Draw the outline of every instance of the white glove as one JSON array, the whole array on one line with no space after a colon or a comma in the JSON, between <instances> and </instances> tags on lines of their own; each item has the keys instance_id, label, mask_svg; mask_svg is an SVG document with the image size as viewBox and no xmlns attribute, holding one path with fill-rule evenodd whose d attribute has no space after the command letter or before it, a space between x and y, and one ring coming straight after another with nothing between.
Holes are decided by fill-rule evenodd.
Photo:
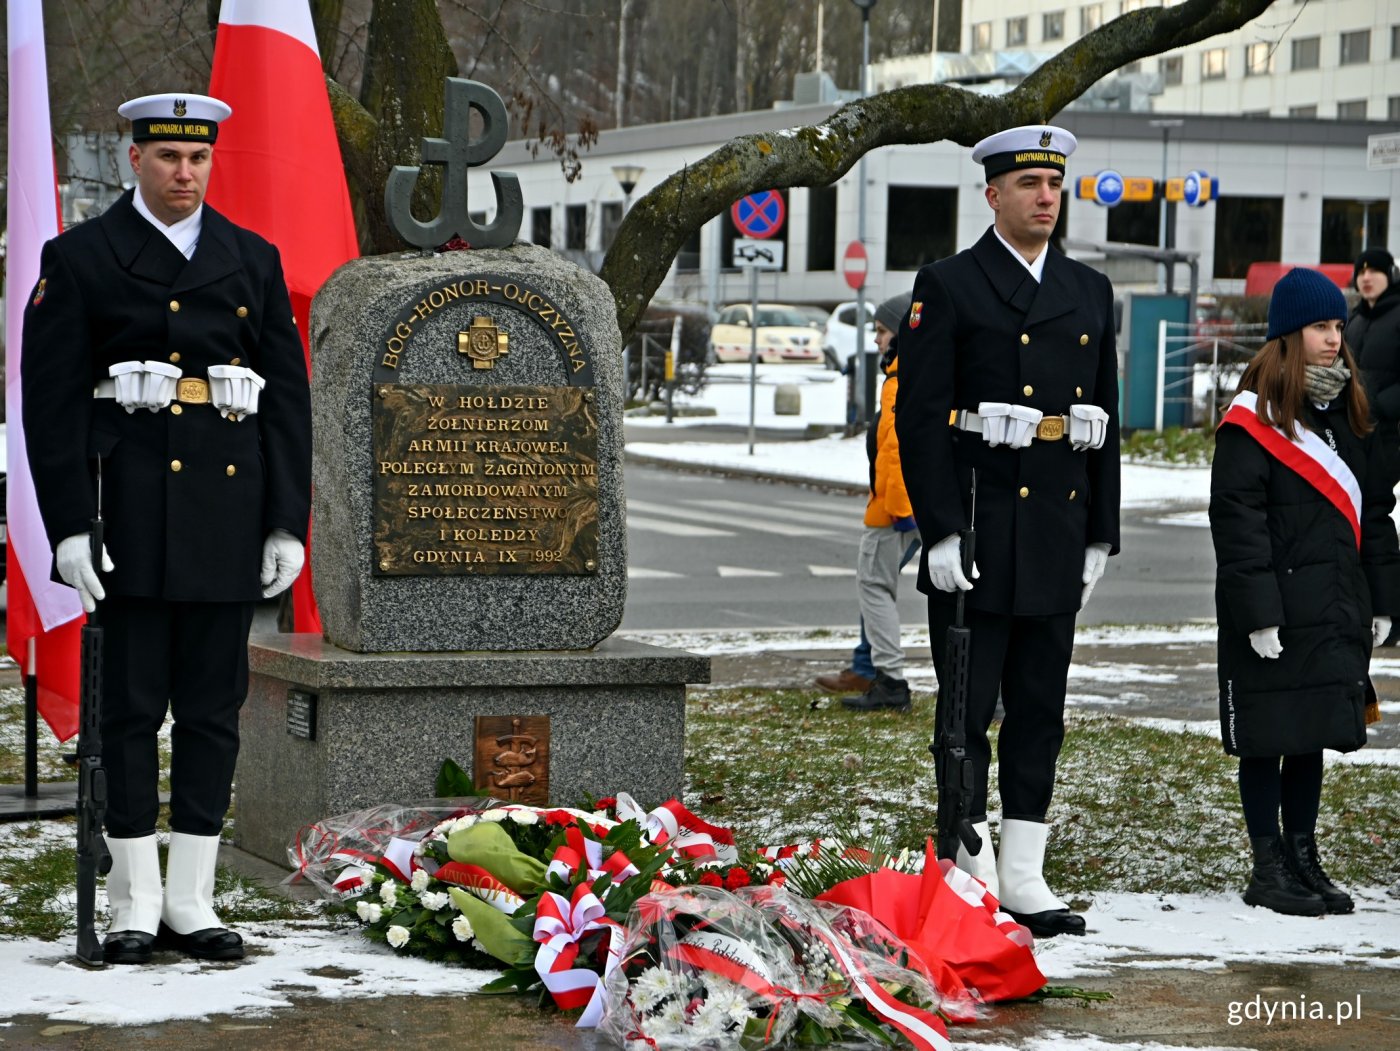
<instances>
[{"instance_id":1,"label":"white glove","mask_svg":"<svg viewBox=\"0 0 1400 1051\"><path fill-rule=\"evenodd\" d=\"M1082 581L1084 585L1081 596L1081 609L1086 606L1091 594L1104 572L1111 545L1102 541L1087 545L1085 552Z\"/></svg>"},{"instance_id":2,"label":"white glove","mask_svg":"<svg viewBox=\"0 0 1400 1051\"><path fill-rule=\"evenodd\" d=\"M936 589L949 593L959 590L970 590L975 585L964 575L962 567L960 536L954 532L929 548L927 564L931 581ZM980 575L974 561L972 572L973 581Z\"/></svg>"},{"instance_id":3,"label":"white glove","mask_svg":"<svg viewBox=\"0 0 1400 1051\"><path fill-rule=\"evenodd\" d=\"M1036 435L1036 430L1044 415L1042 411L1031 407L1019 405L1011 405L1006 424L1006 444L1013 449L1022 449L1030 446Z\"/></svg>"},{"instance_id":4,"label":"white glove","mask_svg":"<svg viewBox=\"0 0 1400 1051\"><path fill-rule=\"evenodd\" d=\"M302 570L305 558L304 545L284 529L273 529L265 540L262 553L260 579L263 589L262 594L264 598L270 598L285 590L292 583Z\"/></svg>"},{"instance_id":5,"label":"white glove","mask_svg":"<svg viewBox=\"0 0 1400 1051\"><path fill-rule=\"evenodd\" d=\"M1279 629L1276 625L1256 630L1249 634L1249 640L1252 647L1261 658L1268 659L1277 659L1281 654L1283 648L1279 636Z\"/></svg>"},{"instance_id":6,"label":"white glove","mask_svg":"<svg viewBox=\"0 0 1400 1051\"><path fill-rule=\"evenodd\" d=\"M1069 408L1069 438L1072 448L1076 451L1101 448L1105 440L1107 423L1109 418L1107 412L1099 406L1091 404L1072 404Z\"/></svg>"},{"instance_id":7,"label":"white glove","mask_svg":"<svg viewBox=\"0 0 1400 1051\"><path fill-rule=\"evenodd\" d=\"M1389 636L1392 624L1391 618L1386 616L1374 616L1372 622L1372 629L1373 647L1380 647Z\"/></svg>"},{"instance_id":8,"label":"white glove","mask_svg":"<svg viewBox=\"0 0 1400 1051\"><path fill-rule=\"evenodd\" d=\"M224 417L233 416L239 420L257 412L259 393L265 385L265 379L248 368L232 365L213 365L207 369L211 391L211 401Z\"/></svg>"},{"instance_id":9,"label":"white glove","mask_svg":"<svg viewBox=\"0 0 1400 1051\"><path fill-rule=\"evenodd\" d=\"M56 567L61 579L79 592L84 611L91 614L96 608L96 603L105 599L105 591L94 568L91 553L91 533L81 533L60 541L55 553ZM104 545L102 549L102 566L104 572L110 572L115 568Z\"/></svg>"}]
</instances>

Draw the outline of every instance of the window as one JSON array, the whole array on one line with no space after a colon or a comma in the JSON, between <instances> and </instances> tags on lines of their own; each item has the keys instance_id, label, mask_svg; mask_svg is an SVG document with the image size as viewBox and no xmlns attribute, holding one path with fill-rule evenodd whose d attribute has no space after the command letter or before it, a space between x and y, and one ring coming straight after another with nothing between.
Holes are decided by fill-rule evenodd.
<instances>
[{"instance_id":1,"label":"window","mask_svg":"<svg viewBox=\"0 0 1400 1051\"><path fill-rule=\"evenodd\" d=\"M1080 11L1080 30L1081 36L1098 29L1103 22L1102 3L1096 3L1082 7Z\"/></svg>"},{"instance_id":2,"label":"window","mask_svg":"<svg viewBox=\"0 0 1400 1051\"><path fill-rule=\"evenodd\" d=\"M1389 216L1389 202L1384 200L1324 199L1322 206L1321 252L1320 261L1326 263L1352 263L1364 248L1385 247Z\"/></svg>"},{"instance_id":3,"label":"window","mask_svg":"<svg viewBox=\"0 0 1400 1051\"><path fill-rule=\"evenodd\" d=\"M691 233L678 252L676 259L676 265L678 272L698 272L700 268L702 246L700 229L696 229Z\"/></svg>"},{"instance_id":4,"label":"window","mask_svg":"<svg viewBox=\"0 0 1400 1051\"><path fill-rule=\"evenodd\" d=\"M1125 14L1142 8L1146 6L1146 0L1122 0L1120 10L1120 14Z\"/></svg>"},{"instance_id":5,"label":"window","mask_svg":"<svg viewBox=\"0 0 1400 1051\"><path fill-rule=\"evenodd\" d=\"M1157 246L1160 234L1160 201L1125 201L1108 209L1107 236L1108 241Z\"/></svg>"},{"instance_id":6,"label":"window","mask_svg":"<svg viewBox=\"0 0 1400 1051\"><path fill-rule=\"evenodd\" d=\"M1181 55L1175 55L1159 59L1159 70L1164 86L1176 86L1182 84L1183 60Z\"/></svg>"},{"instance_id":7,"label":"window","mask_svg":"<svg viewBox=\"0 0 1400 1051\"><path fill-rule=\"evenodd\" d=\"M1268 42L1258 42L1246 46L1245 53L1245 76L1257 76L1271 74L1274 70L1273 45Z\"/></svg>"},{"instance_id":8,"label":"window","mask_svg":"<svg viewBox=\"0 0 1400 1051\"><path fill-rule=\"evenodd\" d=\"M1214 278L1245 279L1250 263L1264 261L1279 261L1281 254L1283 199L1278 197L1221 196L1215 203Z\"/></svg>"},{"instance_id":9,"label":"window","mask_svg":"<svg viewBox=\"0 0 1400 1051\"><path fill-rule=\"evenodd\" d=\"M587 248L587 213L588 209L586 204L565 206L565 246L567 250L583 251Z\"/></svg>"},{"instance_id":10,"label":"window","mask_svg":"<svg viewBox=\"0 0 1400 1051\"><path fill-rule=\"evenodd\" d=\"M1223 48L1213 48L1202 53L1201 80L1223 79L1226 75L1227 63L1227 50Z\"/></svg>"},{"instance_id":11,"label":"window","mask_svg":"<svg viewBox=\"0 0 1400 1051\"><path fill-rule=\"evenodd\" d=\"M1400 96L1389 96L1387 104L1387 119L1392 122L1400 122Z\"/></svg>"},{"instance_id":12,"label":"window","mask_svg":"<svg viewBox=\"0 0 1400 1051\"><path fill-rule=\"evenodd\" d=\"M1370 40L1370 30L1358 30L1341 34L1339 61L1340 65L1355 64L1363 64L1369 62Z\"/></svg>"},{"instance_id":13,"label":"window","mask_svg":"<svg viewBox=\"0 0 1400 1051\"><path fill-rule=\"evenodd\" d=\"M1028 26L1028 17L1009 18L1006 23L1006 44L1007 48L1024 46L1027 42Z\"/></svg>"},{"instance_id":14,"label":"window","mask_svg":"<svg viewBox=\"0 0 1400 1051\"><path fill-rule=\"evenodd\" d=\"M552 221L552 209L548 207L537 207L531 209L531 239L534 244L547 248L551 247Z\"/></svg>"},{"instance_id":15,"label":"window","mask_svg":"<svg viewBox=\"0 0 1400 1051\"><path fill-rule=\"evenodd\" d=\"M1134 61L1123 66L1118 72L1128 74L1135 74L1141 72L1141 61Z\"/></svg>"},{"instance_id":16,"label":"window","mask_svg":"<svg viewBox=\"0 0 1400 1051\"><path fill-rule=\"evenodd\" d=\"M606 202L601 205L600 221L601 225L601 247L605 252L610 248L615 238L617 230L621 223L623 215L623 202Z\"/></svg>"},{"instance_id":17,"label":"window","mask_svg":"<svg viewBox=\"0 0 1400 1051\"><path fill-rule=\"evenodd\" d=\"M1317 116L1317 106L1314 104L1309 105L1289 106L1289 118L1302 119L1315 119Z\"/></svg>"},{"instance_id":18,"label":"window","mask_svg":"<svg viewBox=\"0 0 1400 1051\"><path fill-rule=\"evenodd\" d=\"M1367 116L1367 99L1343 101L1337 102L1337 118L1348 120L1364 120Z\"/></svg>"},{"instance_id":19,"label":"window","mask_svg":"<svg viewBox=\"0 0 1400 1051\"><path fill-rule=\"evenodd\" d=\"M1317 69L1320 63L1320 37L1310 37L1293 40L1291 46L1291 69L1295 71Z\"/></svg>"},{"instance_id":20,"label":"window","mask_svg":"<svg viewBox=\"0 0 1400 1051\"><path fill-rule=\"evenodd\" d=\"M1395 25L1391 27L1391 58L1394 59L1400 58L1400 25Z\"/></svg>"},{"instance_id":21,"label":"window","mask_svg":"<svg viewBox=\"0 0 1400 1051\"><path fill-rule=\"evenodd\" d=\"M1044 14L1042 20L1042 37L1044 41L1061 40L1064 35L1064 11L1053 11Z\"/></svg>"},{"instance_id":22,"label":"window","mask_svg":"<svg viewBox=\"0 0 1400 1051\"><path fill-rule=\"evenodd\" d=\"M901 186L890 185L887 192L886 269L894 271L914 271L925 263L952 255L956 249L957 189L952 187Z\"/></svg>"},{"instance_id":23,"label":"window","mask_svg":"<svg viewBox=\"0 0 1400 1051\"><path fill-rule=\"evenodd\" d=\"M971 25L971 52L989 51L992 47L992 22L982 22Z\"/></svg>"},{"instance_id":24,"label":"window","mask_svg":"<svg viewBox=\"0 0 1400 1051\"><path fill-rule=\"evenodd\" d=\"M833 186L809 188L807 192L808 204L807 229L807 255L806 270L811 271L833 271L836 267L836 240L837 188Z\"/></svg>"}]
</instances>

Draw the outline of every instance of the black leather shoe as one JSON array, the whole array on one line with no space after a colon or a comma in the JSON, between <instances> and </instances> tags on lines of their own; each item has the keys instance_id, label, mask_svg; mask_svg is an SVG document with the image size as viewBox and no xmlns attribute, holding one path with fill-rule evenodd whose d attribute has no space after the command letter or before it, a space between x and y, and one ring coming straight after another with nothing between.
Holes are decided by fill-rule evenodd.
<instances>
[{"instance_id":1,"label":"black leather shoe","mask_svg":"<svg viewBox=\"0 0 1400 1051\"><path fill-rule=\"evenodd\" d=\"M156 947L178 951L195 958L213 960L231 960L244 958L245 952L241 937L236 933L225 928L209 928L182 935L174 931L162 921L159 926L155 941Z\"/></svg>"},{"instance_id":2,"label":"black leather shoe","mask_svg":"<svg viewBox=\"0 0 1400 1051\"><path fill-rule=\"evenodd\" d=\"M107 964L142 964L150 962L153 956L155 936L144 931L126 930L107 934L103 943L103 957Z\"/></svg>"},{"instance_id":3,"label":"black leather shoe","mask_svg":"<svg viewBox=\"0 0 1400 1051\"><path fill-rule=\"evenodd\" d=\"M902 679L895 679L881 671L877 671L876 678L861 696L842 698L841 703L844 707L855 710L865 710L892 709L899 712L908 712L911 707L911 696L907 681Z\"/></svg>"},{"instance_id":4,"label":"black leather shoe","mask_svg":"<svg viewBox=\"0 0 1400 1051\"><path fill-rule=\"evenodd\" d=\"M1062 934L1085 935L1086 923L1082 916L1067 909L1044 911L1032 914L1008 912L1016 922L1028 928L1034 937L1052 937Z\"/></svg>"}]
</instances>

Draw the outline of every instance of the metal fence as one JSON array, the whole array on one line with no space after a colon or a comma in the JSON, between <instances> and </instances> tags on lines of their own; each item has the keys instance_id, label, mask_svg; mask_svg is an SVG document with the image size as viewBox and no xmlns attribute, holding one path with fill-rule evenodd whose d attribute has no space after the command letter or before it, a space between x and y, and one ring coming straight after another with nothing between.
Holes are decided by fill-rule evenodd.
<instances>
[{"instance_id":1,"label":"metal fence","mask_svg":"<svg viewBox=\"0 0 1400 1051\"><path fill-rule=\"evenodd\" d=\"M1203 426L1213 429L1221 411L1233 396L1237 382L1247 363L1265 342L1266 324L1182 323L1161 321L1158 329L1156 401L1156 429L1161 431L1169 417L1185 426Z\"/></svg>"}]
</instances>

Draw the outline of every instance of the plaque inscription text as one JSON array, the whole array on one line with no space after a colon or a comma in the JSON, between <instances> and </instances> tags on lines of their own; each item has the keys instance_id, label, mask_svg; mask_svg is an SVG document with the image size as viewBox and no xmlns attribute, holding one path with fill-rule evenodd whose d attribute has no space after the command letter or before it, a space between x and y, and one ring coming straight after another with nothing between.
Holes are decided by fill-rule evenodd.
<instances>
[{"instance_id":1,"label":"plaque inscription text","mask_svg":"<svg viewBox=\"0 0 1400 1051\"><path fill-rule=\"evenodd\" d=\"M373 420L375 492L374 568L377 575L588 574L597 570L597 415L592 388L380 384L375 385Z\"/></svg>"}]
</instances>

